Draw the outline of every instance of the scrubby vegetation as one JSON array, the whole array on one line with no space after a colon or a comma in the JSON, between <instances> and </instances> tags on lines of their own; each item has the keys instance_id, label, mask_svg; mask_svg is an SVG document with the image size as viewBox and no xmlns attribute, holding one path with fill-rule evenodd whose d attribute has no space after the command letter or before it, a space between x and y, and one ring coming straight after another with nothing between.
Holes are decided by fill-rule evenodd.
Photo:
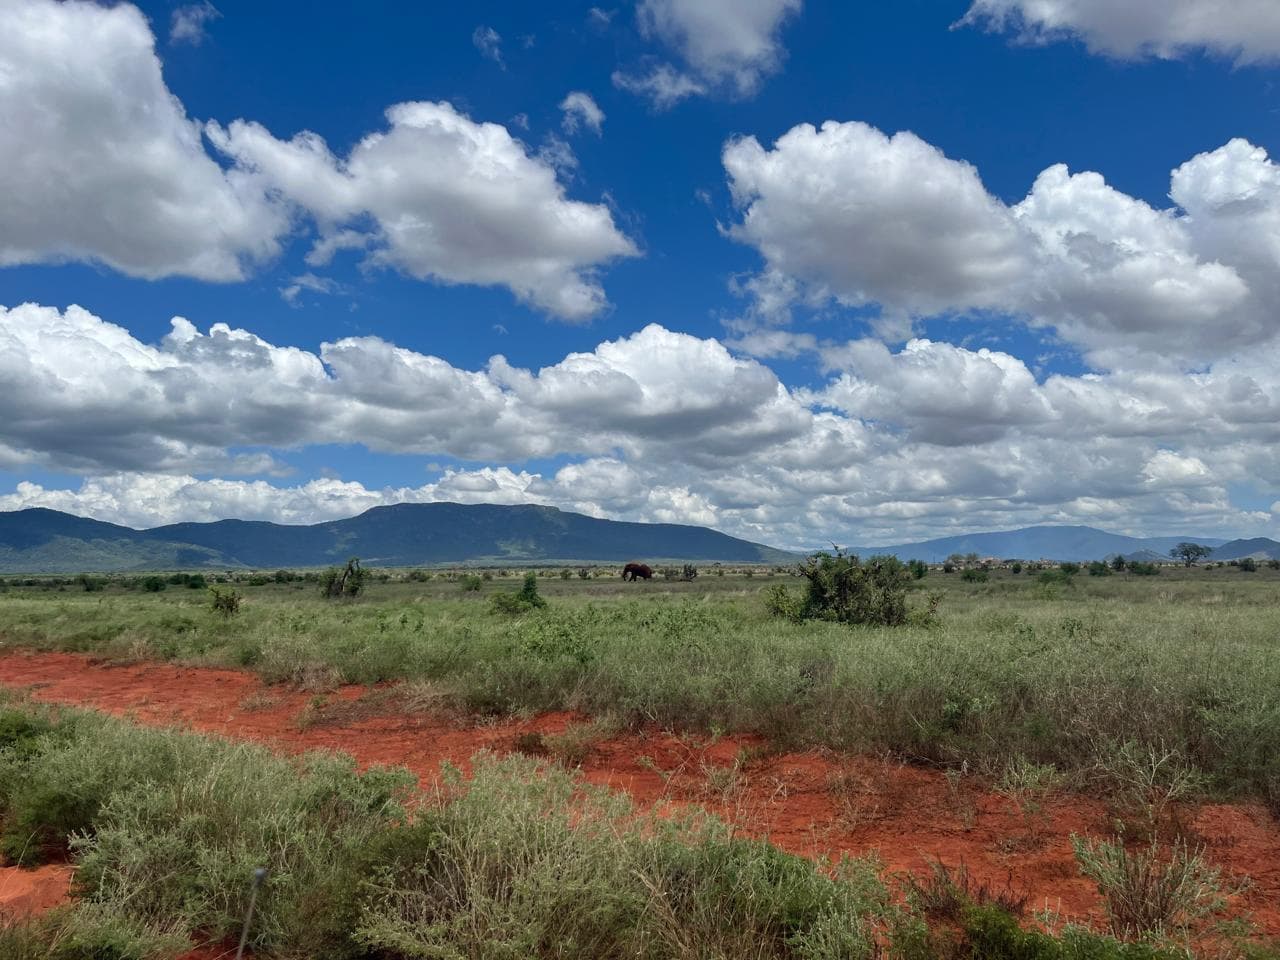
<instances>
[{"instance_id":1,"label":"scrubby vegetation","mask_svg":"<svg viewBox=\"0 0 1280 960\"><path fill-rule=\"evenodd\" d=\"M794 572L806 581L803 595L795 598L785 586L774 587L768 598L768 605L775 614L797 621L825 620L848 624L898 626L907 622L907 587L912 576L907 566L892 556L874 556L864 561L837 548L834 554L817 553L799 565Z\"/></svg>"},{"instance_id":2,"label":"scrubby vegetation","mask_svg":"<svg viewBox=\"0 0 1280 960\"><path fill-rule=\"evenodd\" d=\"M447 768L437 791L413 809L412 778L403 771L377 768L361 773L342 755L314 754L287 760L258 747L172 731L150 730L92 714L0 702L0 821L8 850L72 853L79 899L68 908L26 923L0 921L0 956L15 958L158 960L175 957L194 940L233 942L240 932L255 869L269 871L248 938L257 957L405 960L412 958L739 958L810 960L889 957L1003 960L1172 960L1187 954L1145 943L1128 944L1073 928L1052 936L1020 924L1021 902L992 896L945 870L917 886L905 906L890 896L872 860L813 863L739 836L717 819L692 809L679 815L638 812L623 795L584 785L574 775L525 757L476 756L469 780Z\"/></svg>"},{"instance_id":3,"label":"scrubby vegetation","mask_svg":"<svg viewBox=\"0 0 1280 960\"><path fill-rule=\"evenodd\" d=\"M1274 643L1280 632L1279 572L1174 567L1154 580L1131 571L1102 577L993 570L986 584L937 575L918 582L902 571L907 622L887 627L776 617L765 603L772 590L797 579L771 568L648 585L641 594L610 571L608 576L484 581L475 593L458 590L460 572L444 571L427 582L399 572L400 583L378 580L352 603L327 604L307 579L244 588L239 614L228 618L211 610L198 591L172 589L154 594L113 584L101 591L13 586L0 594L0 645L80 651L129 660L144 658L251 667L273 682L429 680L448 702L479 714L568 708L633 724L759 732L783 744L877 752L1000 775L1011 758L1054 767L1073 785L1116 780L1117 759L1126 749L1166 753L1200 775L1201 790L1228 796L1262 796L1280 811L1280 662ZM896 593L883 607L896 620L901 609ZM545 607L520 600L529 586ZM931 624L929 592L940 598Z\"/></svg>"}]
</instances>

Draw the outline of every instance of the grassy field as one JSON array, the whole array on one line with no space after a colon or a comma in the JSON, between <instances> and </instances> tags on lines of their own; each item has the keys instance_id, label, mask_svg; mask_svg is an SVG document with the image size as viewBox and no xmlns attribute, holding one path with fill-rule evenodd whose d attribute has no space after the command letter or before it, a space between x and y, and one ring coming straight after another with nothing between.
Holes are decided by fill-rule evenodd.
<instances>
[{"instance_id":1,"label":"grassy field","mask_svg":"<svg viewBox=\"0 0 1280 960\"><path fill-rule=\"evenodd\" d=\"M1158 576L1077 576L1048 584L1038 574L994 571L985 583L935 571L914 584L910 604L922 609L930 592L940 595L936 624L882 628L791 622L770 615L763 594L794 579L774 570L733 570L688 581L624 584L609 567L584 580L577 571L543 571L537 585L548 606L514 614L494 609L493 596L519 587L514 571L487 579L468 571L374 575L357 600L326 601L314 582L245 575L234 586L243 598L238 614L224 617L210 609L208 591L174 584L149 592L139 578L97 584L9 581L0 591L0 648L70 649L118 659L160 659L251 668L271 680L320 689L341 682L416 681L467 710L486 713L572 709L634 725L762 733L784 746L820 744L840 750L880 752L1002 776L1011 768L1048 767L1080 788L1150 781L1151 789L1197 789L1223 796L1260 796L1280 810L1280 572L1167 568Z\"/></svg>"},{"instance_id":2,"label":"grassy field","mask_svg":"<svg viewBox=\"0 0 1280 960\"><path fill-rule=\"evenodd\" d=\"M171 960L197 941L234 944L251 895L248 878L260 867L268 870L249 939L258 957L340 960L579 958L819 960L966 960L1174 960L1191 955L1168 928L1158 942L1124 943L1080 929L1029 930L1019 921L1025 906L968 883L963 872L940 872L911 886L905 901L891 897L873 860L814 863L741 836L696 809L673 815L637 812L623 795L585 786L571 773L522 757L477 757L470 780L450 775L430 798L412 796L413 777L391 768L358 773L349 759L327 753L286 760L258 746L139 726L89 713L43 708L0 693L0 845L9 858L26 862L72 853L79 896L71 906L30 921L0 921L0 955L9 960ZM1275 951L1239 940L1220 944L1216 958L1275 960Z\"/></svg>"}]
</instances>

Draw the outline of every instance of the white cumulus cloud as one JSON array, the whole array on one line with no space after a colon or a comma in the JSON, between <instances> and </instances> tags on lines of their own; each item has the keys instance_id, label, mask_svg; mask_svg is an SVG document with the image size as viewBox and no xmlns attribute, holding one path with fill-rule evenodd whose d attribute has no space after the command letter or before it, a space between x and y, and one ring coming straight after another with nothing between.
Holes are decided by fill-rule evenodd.
<instances>
[{"instance_id":1,"label":"white cumulus cloud","mask_svg":"<svg viewBox=\"0 0 1280 960\"><path fill-rule=\"evenodd\" d=\"M554 164L531 152L502 125L474 121L446 103L399 103L387 109L388 129L365 136L346 157L334 157L320 138L306 131L285 142L251 120L201 124L189 117L164 82L151 28L140 11L126 2L110 7L84 0L0 3L0 197L0 266L87 260L148 280L177 275L212 281L243 281L256 265L279 256L284 242L309 218L322 233L308 262L319 267L338 250L364 248L370 261L434 282L501 286L545 313L573 321L585 320L608 306L598 273L613 258L637 255L636 245L617 228L607 205L569 199ZM175 11L174 39L194 40L190 24L204 6ZM231 163L228 169L209 153L206 139Z\"/></svg>"},{"instance_id":2,"label":"white cumulus cloud","mask_svg":"<svg viewBox=\"0 0 1280 960\"><path fill-rule=\"evenodd\" d=\"M976 169L906 132L889 136L861 122L795 126L768 149L749 136L726 143L723 161L741 218L727 229L731 237L755 247L765 260L764 270L742 286L758 298L758 317L784 316L790 302L831 298L847 305L879 307L884 328L899 332L903 319L991 311L1055 330L1104 369L1129 366L1151 355L1189 367L1268 340L1280 331L1273 305L1280 290L1280 171L1263 150L1239 139L1187 162L1173 173L1171 194L1178 207L1161 210L1112 188L1098 172L1073 172L1058 164L1040 174L1024 201L1009 207L986 190Z\"/></svg>"},{"instance_id":3,"label":"white cumulus cloud","mask_svg":"<svg viewBox=\"0 0 1280 960\"><path fill-rule=\"evenodd\" d=\"M344 159L334 156L320 137L306 132L284 142L256 123L236 121L225 128L211 124L207 132L215 144L266 189L277 191L316 218L324 235L320 250L354 245L352 231L343 225L371 215L378 229L368 240L371 262L393 266L412 276L442 282L505 286L533 305L568 320L585 320L602 310L608 301L594 271L612 258L636 255L634 243L618 230L607 206L568 199L552 165L534 156L500 124L475 122L446 103L416 102L397 104L386 111L390 129L363 138Z\"/></svg>"},{"instance_id":4,"label":"white cumulus cloud","mask_svg":"<svg viewBox=\"0 0 1280 960\"><path fill-rule=\"evenodd\" d=\"M1127 532L1268 532L1270 520L1233 504L1231 489L1251 488L1270 502L1280 494L1280 350L1273 342L1185 374L1172 369L1039 377L1008 353L916 338L897 351L869 338L823 349L831 377L818 389L789 387L765 364L733 354L721 343L652 325L534 370L497 356L476 371L372 337L344 338L313 351L273 344L249 331L218 323L204 332L182 318L154 345L80 308L57 309L30 304L0 311L0 392L10 400L0 424L0 467L17 472L35 466L84 476L79 490L25 484L0 501L4 506L44 505L137 524L233 515L311 521L353 514L380 503L435 499L555 505L598 516L708 524L737 535L786 546L897 543L967 529L997 529L1044 522L1088 522ZM423 486L371 490L350 478L287 482L284 458L291 451L335 443L406 456L450 457L466 464ZM526 464L550 459L564 464L535 472Z\"/></svg>"},{"instance_id":5,"label":"white cumulus cloud","mask_svg":"<svg viewBox=\"0 0 1280 960\"><path fill-rule=\"evenodd\" d=\"M80 0L26 0L0 4L0 175L0 265L76 261L100 262L126 274L151 279L178 274L213 281L243 280L251 264L275 257L290 224L284 211L241 171L225 171L206 154L199 124L189 118L164 83L151 29L138 9L126 3L109 7Z\"/></svg>"},{"instance_id":6,"label":"white cumulus cloud","mask_svg":"<svg viewBox=\"0 0 1280 960\"><path fill-rule=\"evenodd\" d=\"M985 25L994 30L1015 32L1023 41L1045 43L1066 38L1080 38L1092 51L1120 58L1154 57L1175 58L1192 51L1205 51L1246 63L1273 60L1280 56L1280 6L1271 0L975 0L961 23Z\"/></svg>"},{"instance_id":7,"label":"white cumulus cloud","mask_svg":"<svg viewBox=\"0 0 1280 960\"><path fill-rule=\"evenodd\" d=\"M637 10L637 22L642 35L663 44L680 59L679 67L665 62L652 62L638 68L616 71L613 78L619 88L647 96L657 109L664 109L689 96L721 91L735 97L753 96L766 77L780 70L785 54L779 35L787 18L800 12L801 0L641 0Z\"/></svg>"}]
</instances>

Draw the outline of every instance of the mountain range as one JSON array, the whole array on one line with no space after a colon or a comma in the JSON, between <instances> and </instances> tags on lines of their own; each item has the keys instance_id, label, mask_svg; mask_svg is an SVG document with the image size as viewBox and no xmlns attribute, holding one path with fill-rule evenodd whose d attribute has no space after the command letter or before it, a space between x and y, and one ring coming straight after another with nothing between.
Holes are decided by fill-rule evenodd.
<instances>
[{"instance_id":1,"label":"mountain range","mask_svg":"<svg viewBox=\"0 0 1280 960\"><path fill-rule=\"evenodd\" d=\"M1035 526L1011 531L960 535L914 543L873 547L854 547L849 551L860 555L889 554L904 560L915 559L933 563L944 562L950 555L975 553L982 557L1083 562L1110 558L1118 554L1128 559L1155 561L1170 559L1170 550L1182 542L1193 542L1212 548L1211 559L1223 561L1251 556L1257 559L1280 559L1280 542L1264 538L1228 541L1224 539L1193 536L1138 538L1111 533L1087 526Z\"/></svg>"},{"instance_id":2,"label":"mountain range","mask_svg":"<svg viewBox=\"0 0 1280 960\"><path fill-rule=\"evenodd\" d=\"M701 527L672 524L646 524L599 519L544 506L461 505L452 502L375 507L356 517L310 525L292 525L230 519L207 523L182 523L140 530L42 508L0 513L0 573L62 573L219 568L264 568L317 566L343 562L354 556L374 566L410 566L464 563L510 565L563 562L688 561L751 563L782 563L795 561L795 555Z\"/></svg>"},{"instance_id":3,"label":"mountain range","mask_svg":"<svg viewBox=\"0 0 1280 960\"><path fill-rule=\"evenodd\" d=\"M344 562L354 555L375 566L426 566L444 564L489 564L616 563L630 560L787 564L799 555L697 526L624 522L589 517L549 507L429 503L375 507L356 517L310 525L292 525L231 519L205 523L181 523L140 530L42 508L0 513L0 573L66 573L152 570L305 567ZM907 544L849 549L862 557L884 553L938 564L954 553L1027 560L1090 561L1121 555L1136 560L1168 560L1170 548L1185 540L1213 548L1212 559L1280 559L1280 543L1266 538L1226 541L1220 538L1182 537L1133 538L1083 526L1037 526L1011 531L960 535Z\"/></svg>"}]
</instances>

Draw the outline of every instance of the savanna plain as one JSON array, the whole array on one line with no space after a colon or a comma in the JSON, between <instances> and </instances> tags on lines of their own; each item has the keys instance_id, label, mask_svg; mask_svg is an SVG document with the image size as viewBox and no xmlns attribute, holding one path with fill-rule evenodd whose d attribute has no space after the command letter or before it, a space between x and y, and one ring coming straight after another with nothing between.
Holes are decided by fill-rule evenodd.
<instances>
[{"instance_id":1,"label":"savanna plain","mask_svg":"<svg viewBox=\"0 0 1280 960\"><path fill-rule=\"evenodd\" d=\"M804 581L786 568L700 568L698 577L623 583L617 567L516 570L367 571L356 596L323 597L317 572L6 578L0 590L0 928L0 957L126 959L233 956L244 933L249 955L267 958L1223 958L1280 958L1280 570L1222 565L1108 573L1084 570L923 571L906 586L903 623L872 627L798 615Z\"/></svg>"}]
</instances>

